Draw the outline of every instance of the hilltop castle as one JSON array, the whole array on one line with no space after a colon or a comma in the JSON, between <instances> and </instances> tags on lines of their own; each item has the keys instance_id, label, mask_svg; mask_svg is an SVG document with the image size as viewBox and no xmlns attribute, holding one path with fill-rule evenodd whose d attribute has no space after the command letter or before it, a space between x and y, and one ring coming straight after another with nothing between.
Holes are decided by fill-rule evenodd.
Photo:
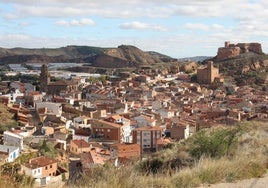
<instances>
[{"instance_id":1,"label":"hilltop castle","mask_svg":"<svg viewBox=\"0 0 268 188\"><path fill-rule=\"evenodd\" d=\"M225 41L225 46L223 47L218 48L217 56L217 60L221 61L222 60L234 57L244 53L252 52L258 54L263 54L261 44L259 43L245 43L231 44L228 40L226 43Z\"/></svg>"}]
</instances>

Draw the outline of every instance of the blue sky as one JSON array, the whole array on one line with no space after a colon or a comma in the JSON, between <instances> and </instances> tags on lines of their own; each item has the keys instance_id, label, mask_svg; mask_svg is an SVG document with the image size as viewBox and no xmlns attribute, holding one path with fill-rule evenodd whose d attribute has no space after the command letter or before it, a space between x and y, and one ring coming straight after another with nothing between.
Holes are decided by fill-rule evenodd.
<instances>
[{"instance_id":1,"label":"blue sky","mask_svg":"<svg viewBox=\"0 0 268 188\"><path fill-rule=\"evenodd\" d=\"M261 42L265 54L268 50L268 0L262 0L186 0L115 0L111 1L103 0L78 0L80 1L69 0L0 0L0 47L5 47L9 48L18 47L40 48L45 47L51 48L72 45L83 45L105 47L116 47L122 44L130 45L134 45L145 51L156 51L177 58L184 57L205 55L214 56L217 52L217 48L223 46L224 41L231 41L231 43L246 42Z\"/></svg>"}]
</instances>

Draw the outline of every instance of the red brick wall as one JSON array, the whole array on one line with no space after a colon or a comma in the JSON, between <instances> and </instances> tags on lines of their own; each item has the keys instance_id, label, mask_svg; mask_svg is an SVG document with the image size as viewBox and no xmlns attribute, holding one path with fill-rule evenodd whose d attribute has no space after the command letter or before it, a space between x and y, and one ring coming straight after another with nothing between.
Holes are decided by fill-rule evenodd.
<instances>
[{"instance_id":1,"label":"red brick wall","mask_svg":"<svg viewBox=\"0 0 268 188\"><path fill-rule=\"evenodd\" d=\"M42 175L45 176L51 176L56 175L57 165L57 163L53 163L53 164L45 166L46 167L42 167Z\"/></svg>"},{"instance_id":2,"label":"red brick wall","mask_svg":"<svg viewBox=\"0 0 268 188\"><path fill-rule=\"evenodd\" d=\"M120 129L112 128L104 128L100 127L96 128L98 127L94 128L96 127L92 128L92 133L95 135L99 135L103 134L102 140L103 138L103 140L107 140L120 141Z\"/></svg>"},{"instance_id":3,"label":"red brick wall","mask_svg":"<svg viewBox=\"0 0 268 188\"><path fill-rule=\"evenodd\" d=\"M114 147L111 148L114 149L118 150L118 157L125 158L139 158L141 153L141 150L139 145L137 144L124 144Z\"/></svg>"}]
</instances>

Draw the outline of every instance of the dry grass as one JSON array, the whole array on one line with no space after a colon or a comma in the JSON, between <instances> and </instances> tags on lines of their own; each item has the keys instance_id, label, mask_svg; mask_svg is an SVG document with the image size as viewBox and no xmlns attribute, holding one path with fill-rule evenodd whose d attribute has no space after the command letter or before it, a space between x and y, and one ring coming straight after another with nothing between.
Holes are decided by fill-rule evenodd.
<instances>
[{"instance_id":1,"label":"dry grass","mask_svg":"<svg viewBox=\"0 0 268 188\"><path fill-rule=\"evenodd\" d=\"M0 103L0 121L2 125L7 124L11 122L13 122L12 118L14 115L8 111L8 109L4 104Z\"/></svg>"},{"instance_id":2,"label":"dry grass","mask_svg":"<svg viewBox=\"0 0 268 188\"><path fill-rule=\"evenodd\" d=\"M240 124L241 128L235 149L232 152L230 156L224 156L220 158L214 158L202 157L192 165L192 166L180 169L170 169L170 171L163 170L163 172L159 172L155 174L150 174L145 175L131 166L126 166L119 169L113 168L109 168L104 171L102 175L98 174L101 178L96 181L92 181L88 184L88 179L84 179L84 184L80 187L92 187L99 188L108 187L131 188L142 187L146 188L149 187L166 188L195 187L204 184L213 184L219 182L231 182L256 177L260 177L266 173L268 161L267 155L268 151L268 123L252 122L248 123ZM183 143L176 145L171 149L168 149L160 153L159 159L166 161L170 160L178 156L183 159L189 159L189 155L187 152L187 143Z\"/></svg>"}]
</instances>

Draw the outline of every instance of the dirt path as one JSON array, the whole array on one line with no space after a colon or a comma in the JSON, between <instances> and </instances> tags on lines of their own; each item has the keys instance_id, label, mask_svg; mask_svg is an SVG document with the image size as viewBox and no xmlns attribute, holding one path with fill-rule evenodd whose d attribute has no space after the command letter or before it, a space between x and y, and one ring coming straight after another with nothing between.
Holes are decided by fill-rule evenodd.
<instances>
[{"instance_id":1,"label":"dirt path","mask_svg":"<svg viewBox=\"0 0 268 188\"><path fill-rule=\"evenodd\" d=\"M204 185L201 187L199 188L208 188L206 187L213 188L267 188L268 186L268 173L266 173L266 175L264 177L260 178L254 178L242 180L238 182L232 183L222 183L210 185Z\"/></svg>"}]
</instances>

